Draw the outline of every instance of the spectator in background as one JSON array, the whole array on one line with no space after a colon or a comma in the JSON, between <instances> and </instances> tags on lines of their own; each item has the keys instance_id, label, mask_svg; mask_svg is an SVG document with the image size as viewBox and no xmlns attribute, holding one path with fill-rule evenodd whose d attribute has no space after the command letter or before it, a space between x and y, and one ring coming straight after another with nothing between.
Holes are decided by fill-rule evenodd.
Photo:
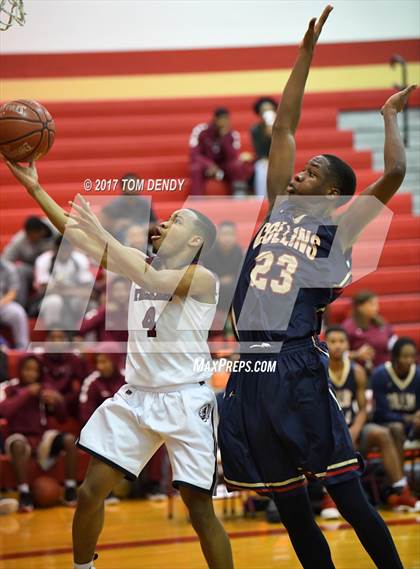
<instances>
[{"instance_id":1,"label":"spectator in background","mask_svg":"<svg viewBox=\"0 0 420 569\"><path fill-rule=\"evenodd\" d=\"M400 461L398 450L388 427L373 423L367 422L367 407L366 398L367 378L365 370L359 365L351 362L347 355L348 347L347 333L341 326L332 326L326 330L326 340L330 357L329 364L329 374L334 390L348 426L354 447L359 450L364 457L371 449L378 448L381 453L384 467L389 483L386 500L391 507L420 511L420 501L416 500L409 489L407 480L403 472L403 465ZM324 499L324 504L321 509L321 517L328 519L339 517L339 512L327 493Z\"/></svg>"},{"instance_id":2,"label":"spectator in background","mask_svg":"<svg viewBox=\"0 0 420 569\"><path fill-rule=\"evenodd\" d=\"M346 331L348 335L350 347L350 358L358 360L368 371L388 360L390 351L397 338L393 331L392 327L383 320L379 313L379 304L378 297L373 293L369 291L361 291L354 296L352 300L353 306L353 312L352 316L343 322L343 327Z\"/></svg>"},{"instance_id":3,"label":"spectator in background","mask_svg":"<svg viewBox=\"0 0 420 569\"><path fill-rule=\"evenodd\" d=\"M102 223L107 230L120 241L124 241L125 235L128 228L133 224L144 224L149 227L149 234L153 229L157 222L157 218L154 212L151 204L151 200L147 200L138 193L140 193L139 184L141 180L135 173L128 173L122 176L120 184L120 190L123 195L114 199L101 210L100 217ZM130 195L130 199L125 198Z\"/></svg>"},{"instance_id":4,"label":"spectator in background","mask_svg":"<svg viewBox=\"0 0 420 569\"><path fill-rule=\"evenodd\" d=\"M416 344L412 339L403 337L397 340L392 349L392 359L375 369L371 377L371 383L375 405L374 410L374 421L388 426L393 436L403 465L404 459L404 443L407 437L414 439L420 438L420 369L416 364Z\"/></svg>"},{"instance_id":5,"label":"spectator in background","mask_svg":"<svg viewBox=\"0 0 420 569\"><path fill-rule=\"evenodd\" d=\"M128 280L119 276L109 282L109 295L108 304L105 291L101 294L99 307L87 313L81 324L79 334L83 336L92 332L94 333L97 341L104 341L127 342L128 336L128 303L130 291L130 284Z\"/></svg>"},{"instance_id":6,"label":"spectator in background","mask_svg":"<svg viewBox=\"0 0 420 569\"><path fill-rule=\"evenodd\" d=\"M74 329L84 307L86 303L86 297L90 297L92 289L93 279L88 258L85 254L73 249L70 243L60 235L55 240L53 249L44 253L38 257L35 263L35 285L38 291L38 297L30 312L34 313L39 309L39 313L46 328L59 321L63 328Z\"/></svg>"},{"instance_id":7,"label":"spectator in background","mask_svg":"<svg viewBox=\"0 0 420 569\"><path fill-rule=\"evenodd\" d=\"M124 239L124 242L127 246L132 247L140 251L149 256L153 254L152 248L148 241L148 226L139 224L134 224L129 227L126 231Z\"/></svg>"},{"instance_id":8,"label":"spectator in background","mask_svg":"<svg viewBox=\"0 0 420 569\"><path fill-rule=\"evenodd\" d=\"M80 415L82 426L86 423L95 410L108 398L113 396L125 383L125 379L121 372L123 362L122 355L119 350L119 345L111 342L104 342L99 345L95 359L95 371L86 377L82 384L79 400L80 410Z\"/></svg>"},{"instance_id":9,"label":"spectator in background","mask_svg":"<svg viewBox=\"0 0 420 569\"><path fill-rule=\"evenodd\" d=\"M19 279L17 269L12 263L0 258L0 325L7 325L11 330L15 349L26 349L29 343L29 339L28 320L27 315L22 305L16 302L17 293L19 288Z\"/></svg>"},{"instance_id":10,"label":"spectator in background","mask_svg":"<svg viewBox=\"0 0 420 569\"><path fill-rule=\"evenodd\" d=\"M4 259L16 264L19 278L19 290L17 294L17 300L22 306L26 307L29 293L31 291L33 279L33 268L36 258L41 254L49 249L53 246L53 237L56 233L54 229L47 220L43 220L35 216L31 216L25 221L24 228L15 234L10 242L6 247L4 251Z\"/></svg>"},{"instance_id":11,"label":"spectator in background","mask_svg":"<svg viewBox=\"0 0 420 569\"><path fill-rule=\"evenodd\" d=\"M220 285L219 298L218 307L222 310L227 310L230 306L243 260L243 252L237 241L236 225L230 221L224 221L219 224L216 242L204 261L204 265L215 273L219 277Z\"/></svg>"},{"instance_id":12,"label":"spectator in background","mask_svg":"<svg viewBox=\"0 0 420 569\"><path fill-rule=\"evenodd\" d=\"M240 134L231 128L229 111L225 108L218 108L214 111L212 123L202 123L193 128L189 141L190 151L191 183L190 194L195 195L202 195L204 191L204 181L210 178L220 181L224 179L230 184L232 195L246 195L248 187L247 181L253 172L250 164L241 160L239 155L240 145Z\"/></svg>"},{"instance_id":13,"label":"spectator in background","mask_svg":"<svg viewBox=\"0 0 420 569\"><path fill-rule=\"evenodd\" d=\"M267 179L268 159L271 142L272 126L275 120L277 105L273 98L267 97L261 97L254 103L253 110L261 120L250 129L252 143L256 157L254 165L254 187L255 195L265 197L267 192Z\"/></svg>"},{"instance_id":14,"label":"spectator in background","mask_svg":"<svg viewBox=\"0 0 420 569\"><path fill-rule=\"evenodd\" d=\"M61 329L59 324L53 324L47 333L46 340L46 351L38 355L41 363L43 373L44 381L56 390L63 396L66 406L69 415L76 419L79 419L78 406L78 401L81 384L87 373L86 364L78 354L69 351L71 338L70 333Z\"/></svg>"},{"instance_id":15,"label":"spectator in background","mask_svg":"<svg viewBox=\"0 0 420 569\"><path fill-rule=\"evenodd\" d=\"M8 436L5 441L5 451L10 456L19 492L19 511L33 511L33 500L29 490L28 479L28 468L30 455L36 452L40 466L45 470L49 469L61 451L65 452L65 503L71 506L76 503L76 449L72 435L47 428L47 415L54 415L58 421L65 421L67 414L64 398L55 390L43 383L42 368L37 356L29 355L19 360L18 377L0 385L0 410L2 417L7 419Z\"/></svg>"}]
</instances>

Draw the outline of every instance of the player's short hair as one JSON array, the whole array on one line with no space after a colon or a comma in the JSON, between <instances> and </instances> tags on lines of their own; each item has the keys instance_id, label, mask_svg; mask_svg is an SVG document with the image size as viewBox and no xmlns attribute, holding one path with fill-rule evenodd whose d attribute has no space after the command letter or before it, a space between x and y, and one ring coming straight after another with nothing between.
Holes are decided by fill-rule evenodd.
<instances>
[{"instance_id":1,"label":"player's short hair","mask_svg":"<svg viewBox=\"0 0 420 569\"><path fill-rule=\"evenodd\" d=\"M344 334L347 340L348 340L348 336L347 332L342 326L338 325L332 325L327 328L325 332L325 338L329 338L328 337L330 334L335 332Z\"/></svg>"},{"instance_id":2,"label":"player's short hair","mask_svg":"<svg viewBox=\"0 0 420 569\"><path fill-rule=\"evenodd\" d=\"M192 208L187 208L191 211L196 215L195 225L199 234L203 239L203 244L199 252L200 253L207 254L212 248L215 242L217 233L216 227L212 221L206 216L197 210Z\"/></svg>"},{"instance_id":3,"label":"player's short hair","mask_svg":"<svg viewBox=\"0 0 420 569\"><path fill-rule=\"evenodd\" d=\"M47 237L52 237L52 231L50 227L43 221L39 217L35 216L31 216L26 219L24 226L24 230L27 232L33 232L44 231Z\"/></svg>"},{"instance_id":4,"label":"player's short hair","mask_svg":"<svg viewBox=\"0 0 420 569\"><path fill-rule=\"evenodd\" d=\"M213 115L216 119L217 118L221 116L225 116L230 115L230 111L225 107L218 107L214 110Z\"/></svg>"},{"instance_id":5,"label":"player's short hair","mask_svg":"<svg viewBox=\"0 0 420 569\"><path fill-rule=\"evenodd\" d=\"M260 110L261 106L265 103L271 103L276 109L277 105L277 103L273 98L264 96L259 98L254 102L253 107L253 111L258 115L260 114Z\"/></svg>"},{"instance_id":6,"label":"player's short hair","mask_svg":"<svg viewBox=\"0 0 420 569\"><path fill-rule=\"evenodd\" d=\"M391 358L393 362L397 361L404 346L408 345L412 345L417 351L417 347L415 342L412 338L408 337L400 337L394 344L391 351Z\"/></svg>"},{"instance_id":7,"label":"player's short hair","mask_svg":"<svg viewBox=\"0 0 420 569\"><path fill-rule=\"evenodd\" d=\"M342 205L348 201L355 194L356 186L356 176L351 166L337 156L329 154L321 154L328 162L330 175L340 192L341 196L348 196L348 198L340 201L340 205Z\"/></svg>"}]
</instances>

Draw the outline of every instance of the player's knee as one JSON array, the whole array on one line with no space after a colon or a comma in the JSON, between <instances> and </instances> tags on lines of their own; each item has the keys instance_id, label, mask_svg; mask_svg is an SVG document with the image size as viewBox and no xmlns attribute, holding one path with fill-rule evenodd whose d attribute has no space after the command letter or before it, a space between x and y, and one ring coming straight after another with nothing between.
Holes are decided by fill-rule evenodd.
<instances>
[{"instance_id":1,"label":"player's knee","mask_svg":"<svg viewBox=\"0 0 420 569\"><path fill-rule=\"evenodd\" d=\"M388 428L384 427L377 427L377 428L372 434L372 442L375 443L382 448L387 446L391 444L392 442L392 437L390 432Z\"/></svg>"},{"instance_id":2,"label":"player's knee","mask_svg":"<svg viewBox=\"0 0 420 569\"><path fill-rule=\"evenodd\" d=\"M397 422L389 424L389 427L394 437L400 439L400 440L405 438L405 432L404 425L401 423Z\"/></svg>"},{"instance_id":3,"label":"player's knee","mask_svg":"<svg viewBox=\"0 0 420 569\"><path fill-rule=\"evenodd\" d=\"M211 497L199 492L182 492L181 490L183 500L188 510L191 521L195 529L206 529L214 522L215 516L213 505Z\"/></svg>"},{"instance_id":4,"label":"player's knee","mask_svg":"<svg viewBox=\"0 0 420 569\"><path fill-rule=\"evenodd\" d=\"M20 440L16 440L11 444L10 449L11 456L16 458L24 456L27 454L27 449L26 444L24 441Z\"/></svg>"},{"instance_id":5,"label":"player's knee","mask_svg":"<svg viewBox=\"0 0 420 569\"><path fill-rule=\"evenodd\" d=\"M78 507L83 509L94 510L100 507L103 503L105 498L100 492L85 480L79 488L78 491Z\"/></svg>"}]
</instances>

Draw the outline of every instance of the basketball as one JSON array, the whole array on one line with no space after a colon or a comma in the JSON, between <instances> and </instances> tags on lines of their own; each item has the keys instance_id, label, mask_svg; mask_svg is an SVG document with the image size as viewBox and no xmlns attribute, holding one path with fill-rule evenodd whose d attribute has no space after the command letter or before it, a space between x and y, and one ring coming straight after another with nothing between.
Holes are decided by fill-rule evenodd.
<instances>
[{"instance_id":1,"label":"basketball","mask_svg":"<svg viewBox=\"0 0 420 569\"><path fill-rule=\"evenodd\" d=\"M35 505L43 508L55 506L59 503L62 497L62 488L54 478L47 476L40 476L32 483L32 492Z\"/></svg>"},{"instance_id":2,"label":"basketball","mask_svg":"<svg viewBox=\"0 0 420 569\"><path fill-rule=\"evenodd\" d=\"M55 136L55 125L51 115L46 108L36 101L32 100L16 100L3 104L0 108L0 151L5 155L7 159L13 162L28 162L40 159L49 152L53 144Z\"/></svg>"}]
</instances>

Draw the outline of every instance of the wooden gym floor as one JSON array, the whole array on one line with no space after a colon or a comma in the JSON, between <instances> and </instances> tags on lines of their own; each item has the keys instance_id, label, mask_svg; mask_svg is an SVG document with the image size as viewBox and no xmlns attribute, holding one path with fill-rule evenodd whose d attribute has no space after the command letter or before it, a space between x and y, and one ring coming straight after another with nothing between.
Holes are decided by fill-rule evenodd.
<instances>
[{"instance_id":1,"label":"wooden gym floor","mask_svg":"<svg viewBox=\"0 0 420 569\"><path fill-rule=\"evenodd\" d=\"M166 502L124 501L116 505L106 507L105 526L98 549L100 557L96 565L97 569L201 569L206 567L199 546L192 529L187 522L184 507L176 497L174 519L166 519L167 509ZM0 518L0 569L72 569L71 542L71 532L72 510L62 507L38 511L29 514L14 514ZM224 524L231 537L236 569L296 569L300 567L281 524L268 524L262 514L253 519L237 516L225 516ZM322 522L337 569L370 569L375 567L362 549L353 532L342 522ZM405 569L420 569L420 516L412 514L399 514L383 512L399 550ZM222 515L221 504L219 500L216 504L218 513Z\"/></svg>"}]
</instances>

